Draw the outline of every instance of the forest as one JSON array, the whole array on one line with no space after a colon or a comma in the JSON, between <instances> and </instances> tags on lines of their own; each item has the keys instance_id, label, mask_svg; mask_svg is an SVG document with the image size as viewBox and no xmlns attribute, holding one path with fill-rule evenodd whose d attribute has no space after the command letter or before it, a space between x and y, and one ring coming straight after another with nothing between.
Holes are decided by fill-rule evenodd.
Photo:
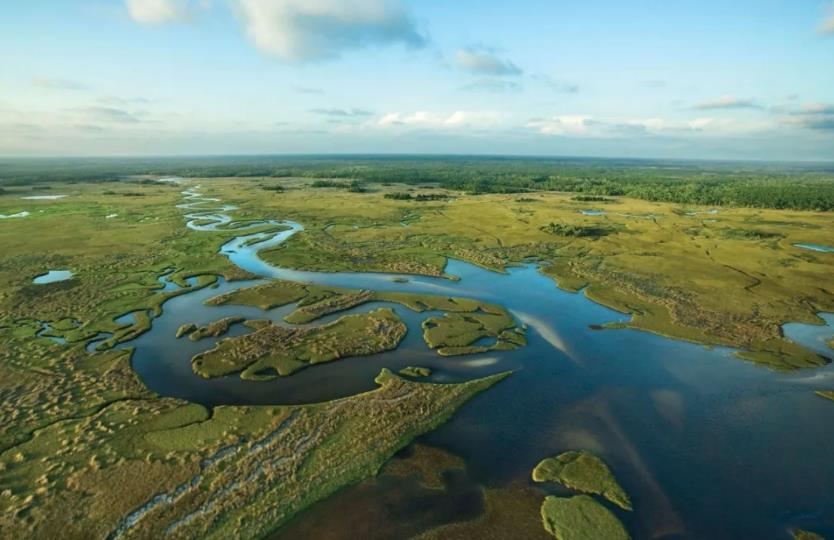
<instances>
[{"instance_id":1,"label":"forest","mask_svg":"<svg viewBox=\"0 0 834 540\"><path fill-rule=\"evenodd\" d=\"M474 194L490 193L569 192L590 201L605 197L622 196L658 202L700 205L827 211L834 210L834 163L800 163L665 161L624 159L433 156L323 156L304 156L196 157L192 158L0 159L0 187L67 182L114 182L140 175L172 175L191 177L284 178L290 177L318 179L314 187L345 188L358 193L372 188L372 184L398 183L419 186L432 185Z\"/></svg>"}]
</instances>

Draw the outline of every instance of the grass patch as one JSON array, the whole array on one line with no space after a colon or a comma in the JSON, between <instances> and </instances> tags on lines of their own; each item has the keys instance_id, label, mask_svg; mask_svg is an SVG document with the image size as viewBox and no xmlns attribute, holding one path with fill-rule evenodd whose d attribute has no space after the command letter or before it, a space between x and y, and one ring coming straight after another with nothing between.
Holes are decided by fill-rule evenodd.
<instances>
[{"instance_id":1,"label":"grass patch","mask_svg":"<svg viewBox=\"0 0 834 540\"><path fill-rule=\"evenodd\" d=\"M288 376L299 370L314 364L336 360L344 357L371 355L395 348L406 334L406 327L391 309L381 308L369 313L345 316L329 324L313 328L287 328L272 324L265 325L251 333L223 340L213 348L192 358L192 369L203 378L210 378L241 372L241 378L253 380L265 380L275 378L273 371L282 376Z\"/></svg>"},{"instance_id":2,"label":"grass patch","mask_svg":"<svg viewBox=\"0 0 834 540\"><path fill-rule=\"evenodd\" d=\"M562 484L572 489L586 493L600 495L625 510L632 510L632 505L629 497L623 488L619 485L610 469L603 460L587 451L569 451L552 458L548 458L540 462L532 472L532 479L537 482L553 482Z\"/></svg>"},{"instance_id":3,"label":"grass patch","mask_svg":"<svg viewBox=\"0 0 834 540\"><path fill-rule=\"evenodd\" d=\"M430 368L422 367L408 366L399 370L399 374L410 377L419 378L423 378L431 376L432 371Z\"/></svg>"},{"instance_id":4,"label":"grass patch","mask_svg":"<svg viewBox=\"0 0 834 540\"><path fill-rule=\"evenodd\" d=\"M629 540L629 536L619 519L602 505L589 496L580 495L568 498L550 496L546 497L541 509L541 514L545 530L560 540Z\"/></svg>"}]
</instances>

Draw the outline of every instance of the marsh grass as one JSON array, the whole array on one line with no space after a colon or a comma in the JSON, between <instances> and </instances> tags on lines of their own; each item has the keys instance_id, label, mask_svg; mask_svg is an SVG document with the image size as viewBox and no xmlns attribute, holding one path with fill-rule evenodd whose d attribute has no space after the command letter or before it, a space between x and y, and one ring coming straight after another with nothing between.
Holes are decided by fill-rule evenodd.
<instances>
[{"instance_id":1,"label":"marsh grass","mask_svg":"<svg viewBox=\"0 0 834 540\"><path fill-rule=\"evenodd\" d=\"M585 493L600 495L625 510L632 511L632 506L629 496L619 484L610 469L602 459L586 451L569 451L552 458L548 458L540 462L532 472L532 479L537 482L553 482L562 484L569 488Z\"/></svg>"},{"instance_id":2,"label":"marsh grass","mask_svg":"<svg viewBox=\"0 0 834 540\"><path fill-rule=\"evenodd\" d=\"M541 509L541 514L545 529L559 540L628 540L630 537L617 517L603 506L587 495L579 495L568 498L550 496L546 497Z\"/></svg>"}]
</instances>

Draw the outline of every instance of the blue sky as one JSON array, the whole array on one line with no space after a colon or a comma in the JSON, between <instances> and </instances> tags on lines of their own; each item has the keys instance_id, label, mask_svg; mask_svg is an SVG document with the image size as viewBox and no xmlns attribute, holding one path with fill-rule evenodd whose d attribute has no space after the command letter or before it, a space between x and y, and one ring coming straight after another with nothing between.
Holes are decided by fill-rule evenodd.
<instances>
[{"instance_id":1,"label":"blue sky","mask_svg":"<svg viewBox=\"0 0 834 540\"><path fill-rule=\"evenodd\" d=\"M43 0L0 3L0 45L4 52L0 72L0 155L132 155L297 153L463 153L741 159L834 160L834 2L810 0L658 1L479 0Z\"/></svg>"}]
</instances>

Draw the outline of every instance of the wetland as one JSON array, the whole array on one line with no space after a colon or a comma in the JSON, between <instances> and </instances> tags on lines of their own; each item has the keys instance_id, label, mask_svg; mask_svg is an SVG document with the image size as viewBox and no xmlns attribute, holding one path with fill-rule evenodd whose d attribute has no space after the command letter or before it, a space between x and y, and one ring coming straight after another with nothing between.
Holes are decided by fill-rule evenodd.
<instances>
[{"instance_id":1,"label":"wetland","mask_svg":"<svg viewBox=\"0 0 834 540\"><path fill-rule=\"evenodd\" d=\"M535 194L535 202L518 202L515 196L445 192L415 200L396 185L365 193L313 187L306 179L289 179L264 202L251 180L166 178L162 184L118 186L104 200L94 186L80 187L33 218L44 227L40 255L0 228L8 253L6 310L1 323L4 373L22 378L2 388L7 410L0 466L2 526L44 537L61 526L75 537L193 537L350 538L340 515L385 522L377 538L465 536L485 526L526 537L589 538L788 538L798 529L834 535L834 476L826 473L834 435L823 429L834 413L829 394L832 388L832 260L824 250L806 254L793 246L823 242L832 229L828 214L721 208L722 212L628 199L607 200L605 213L586 215L568 194ZM62 249L64 215L94 230L111 214L118 258L90 243L78 254ZM72 280L24 284L14 275L37 275L44 268L73 268ZM153 257L124 241L142 229L162 247ZM70 508L66 520L91 508L96 524L62 522L55 510L59 504ZM531 472L547 456L557 456L540 483ZM786 220L811 226L779 229L757 222ZM111 505L117 481L133 486ZM11 401L26 395L32 406L12 411ZM717 219L690 231L701 212ZM494 229L471 217L494 214ZM119 196L140 189L145 197ZM706 296L719 284L725 294Z\"/></svg>"}]
</instances>

